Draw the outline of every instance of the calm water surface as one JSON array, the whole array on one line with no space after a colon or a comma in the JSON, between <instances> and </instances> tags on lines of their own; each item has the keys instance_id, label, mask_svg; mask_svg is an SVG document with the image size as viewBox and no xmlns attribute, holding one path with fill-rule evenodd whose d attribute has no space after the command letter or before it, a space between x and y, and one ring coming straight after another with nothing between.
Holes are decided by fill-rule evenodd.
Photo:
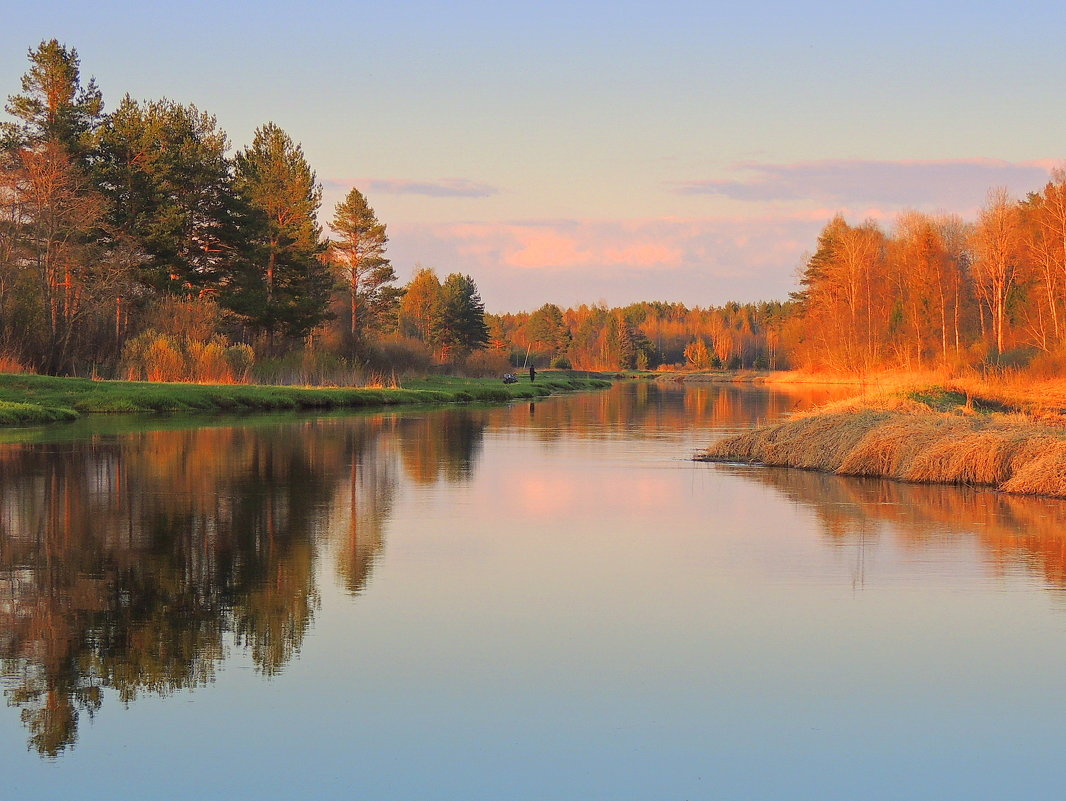
<instances>
[{"instance_id":1,"label":"calm water surface","mask_svg":"<svg viewBox=\"0 0 1066 801\"><path fill-rule=\"evenodd\" d=\"M0 797L16 799L234 798L486 799L1059 799L1066 779L1066 504L950 488L917 487L789 471L692 463L688 456L721 433L828 399L827 390L795 392L646 383L504 408L464 408L377 415L165 422L102 421L91 427L3 433L0 456L0 676L8 705L0 707Z\"/></svg>"}]
</instances>

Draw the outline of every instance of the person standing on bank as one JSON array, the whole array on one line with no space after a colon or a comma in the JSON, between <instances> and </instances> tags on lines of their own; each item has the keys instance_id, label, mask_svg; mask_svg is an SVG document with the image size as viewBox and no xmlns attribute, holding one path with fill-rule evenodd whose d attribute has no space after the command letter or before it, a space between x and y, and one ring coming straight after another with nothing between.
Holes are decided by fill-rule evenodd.
<instances>
[{"instance_id":1,"label":"person standing on bank","mask_svg":"<svg viewBox=\"0 0 1066 801\"><path fill-rule=\"evenodd\" d=\"M535 377L536 373L534 365L530 365L529 370L529 376L531 383L535 381Z\"/></svg>"}]
</instances>

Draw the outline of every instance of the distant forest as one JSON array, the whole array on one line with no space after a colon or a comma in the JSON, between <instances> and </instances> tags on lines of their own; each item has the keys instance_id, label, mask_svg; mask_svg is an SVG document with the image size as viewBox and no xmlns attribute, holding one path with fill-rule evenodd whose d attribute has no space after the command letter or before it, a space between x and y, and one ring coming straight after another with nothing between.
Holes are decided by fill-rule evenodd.
<instances>
[{"instance_id":1,"label":"distant forest","mask_svg":"<svg viewBox=\"0 0 1066 801\"><path fill-rule=\"evenodd\" d=\"M376 377L443 370L493 376L525 363L576 369L803 369L853 373L890 368L1021 366L1057 371L1066 355L1066 173L1056 172L1044 188L1019 202L994 189L976 222L945 214L903 213L887 231L871 220L854 226L838 216L827 223L802 270L801 289L784 301L704 307L661 302L562 309L552 303L518 314L487 314L472 276L419 266L407 286L400 286L387 254L386 226L356 188L333 211L327 236L318 222L323 191L298 142L272 122L259 126L250 145L235 152L213 115L170 100L137 101L126 94L108 114L95 81L83 81L77 52L52 39L29 51L29 69L5 107L11 119L0 126L0 369L154 380L354 383Z\"/></svg>"}]
</instances>

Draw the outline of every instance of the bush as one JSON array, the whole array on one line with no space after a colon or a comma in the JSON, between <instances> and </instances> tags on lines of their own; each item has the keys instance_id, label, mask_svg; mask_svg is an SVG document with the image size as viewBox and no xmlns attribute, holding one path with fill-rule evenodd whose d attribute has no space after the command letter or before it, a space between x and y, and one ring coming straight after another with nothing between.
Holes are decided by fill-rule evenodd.
<instances>
[{"instance_id":1,"label":"bush","mask_svg":"<svg viewBox=\"0 0 1066 801\"><path fill-rule=\"evenodd\" d=\"M363 370L353 367L348 361L332 352L316 348L292 351L280 357L262 360L255 365L252 373L257 383L274 385L317 386L361 386L364 382L365 374Z\"/></svg>"},{"instance_id":2,"label":"bush","mask_svg":"<svg viewBox=\"0 0 1066 801\"><path fill-rule=\"evenodd\" d=\"M556 369L572 369L572 365L569 359L566 355L556 355L550 362L550 367Z\"/></svg>"},{"instance_id":3,"label":"bush","mask_svg":"<svg viewBox=\"0 0 1066 801\"><path fill-rule=\"evenodd\" d=\"M998 367L1011 368L1026 368L1032 362L1039 352L1036 348L1025 346L1006 350L1002 353L996 363Z\"/></svg>"},{"instance_id":4,"label":"bush","mask_svg":"<svg viewBox=\"0 0 1066 801\"><path fill-rule=\"evenodd\" d=\"M25 366L14 354L8 353L0 353L0 373L19 374L26 374L33 373L33 370Z\"/></svg>"},{"instance_id":5,"label":"bush","mask_svg":"<svg viewBox=\"0 0 1066 801\"><path fill-rule=\"evenodd\" d=\"M225 348L225 357L235 381L239 383L249 383L251 376L251 372L255 362L255 352L248 344L236 344Z\"/></svg>"},{"instance_id":6,"label":"bush","mask_svg":"<svg viewBox=\"0 0 1066 801\"><path fill-rule=\"evenodd\" d=\"M470 377L489 377L500 376L511 371L512 367L508 355L500 351L492 350L479 350L471 353L461 366L461 373Z\"/></svg>"},{"instance_id":7,"label":"bush","mask_svg":"<svg viewBox=\"0 0 1066 801\"><path fill-rule=\"evenodd\" d=\"M394 372L400 375L423 374L430 373L434 365L433 354L429 347L416 337L394 334L383 338L374 344L370 351L368 362L371 369L380 372Z\"/></svg>"},{"instance_id":8,"label":"bush","mask_svg":"<svg viewBox=\"0 0 1066 801\"><path fill-rule=\"evenodd\" d=\"M207 341L193 341L155 330L149 330L126 342L122 354L122 371L128 380L143 380L159 382L191 382L221 384L247 382L254 359L254 353L248 345L230 345L225 338L217 336Z\"/></svg>"}]
</instances>

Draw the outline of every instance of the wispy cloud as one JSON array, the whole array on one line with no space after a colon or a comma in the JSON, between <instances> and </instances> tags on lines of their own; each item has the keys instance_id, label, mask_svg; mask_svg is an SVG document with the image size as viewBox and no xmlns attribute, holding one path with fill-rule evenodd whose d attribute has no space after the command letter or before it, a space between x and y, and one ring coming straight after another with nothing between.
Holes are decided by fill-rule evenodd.
<instances>
[{"instance_id":1,"label":"wispy cloud","mask_svg":"<svg viewBox=\"0 0 1066 801\"><path fill-rule=\"evenodd\" d=\"M678 193L696 195L704 194L751 202L796 201L837 204L883 204L898 208L906 206L966 211L981 205L990 187L1005 186L1017 195L1040 188L1056 163L1051 161L1011 162L993 159L958 159L917 161L830 160L782 164L747 162L732 167L741 176L734 178L686 181L674 186Z\"/></svg>"},{"instance_id":2,"label":"wispy cloud","mask_svg":"<svg viewBox=\"0 0 1066 801\"><path fill-rule=\"evenodd\" d=\"M444 178L432 180L421 180L378 178L366 178L349 181L337 180L330 180L323 182L332 187L347 187L360 186L365 192L404 195L417 195L444 198L480 198L489 197L499 194L500 188L463 178Z\"/></svg>"}]
</instances>

